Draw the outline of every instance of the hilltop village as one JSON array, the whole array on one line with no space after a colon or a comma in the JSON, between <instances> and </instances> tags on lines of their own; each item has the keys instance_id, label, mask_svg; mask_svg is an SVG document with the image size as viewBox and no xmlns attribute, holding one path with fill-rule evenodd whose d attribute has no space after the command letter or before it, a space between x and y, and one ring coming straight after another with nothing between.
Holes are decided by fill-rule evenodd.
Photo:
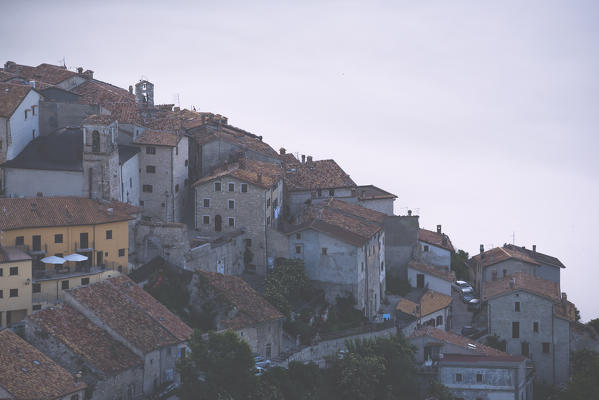
<instances>
[{"instance_id":1,"label":"hilltop village","mask_svg":"<svg viewBox=\"0 0 599 400\"><path fill-rule=\"evenodd\" d=\"M533 386L566 387L571 377L571 355L582 349L598 350L597 331L578 322L577 311L559 284L566 265L543 249L507 244L469 256L455 247L442 226L422 227L416 214L394 215L397 195L365 182L355 182L333 158L320 160L282 148L274 150L263 137L234 126L222 115L155 103L155 84L144 79L124 89L95 78L93 70L44 64L29 66L8 61L0 71L0 393L2 399L132 399L163 396L181 383L179 363L190 354L192 333L232 331L251 348L258 376L276 365L287 369L292 363L314 363L321 367L346 356L350 341L401 336L414 347L414 364L422 389L416 397L425 398L430 379L440 382L456 399L533 399Z\"/></svg>"}]
</instances>

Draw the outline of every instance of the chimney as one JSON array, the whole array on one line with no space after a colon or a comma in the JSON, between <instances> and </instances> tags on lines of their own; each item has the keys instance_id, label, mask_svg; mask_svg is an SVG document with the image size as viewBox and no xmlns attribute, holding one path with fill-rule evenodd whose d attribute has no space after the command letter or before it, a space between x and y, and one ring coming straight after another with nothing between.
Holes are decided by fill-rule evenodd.
<instances>
[{"instance_id":1,"label":"chimney","mask_svg":"<svg viewBox=\"0 0 599 400\"><path fill-rule=\"evenodd\" d=\"M176 112L180 111L180 107L174 107L174 111Z\"/></svg>"},{"instance_id":2,"label":"chimney","mask_svg":"<svg viewBox=\"0 0 599 400\"><path fill-rule=\"evenodd\" d=\"M83 76L88 79L93 79L93 77L94 71L90 70L85 70L87 71L83 72Z\"/></svg>"},{"instance_id":3,"label":"chimney","mask_svg":"<svg viewBox=\"0 0 599 400\"><path fill-rule=\"evenodd\" d=\"M437 225L437 233L440 234L442 233L442 227L441 225Z\"/></svg>"},{"instance_id":4,"label":"chimney","mask_svg":"<svg viewBox=\"0 0 599 400\"><path fill-rule=\"evenodd\" d=\"M83 69L82 67L78 67L77 69L77 73L80 75L84 74L83 73Z\"/></svg>"},{"instance_id":5,"label":"chimney","mask_svg":"<svg viewBox=\"0 0 599 400\"><path fill-rule=\"evenodd\" d=\"M262 183L262 173L258 173L257 175L257 179L258 183Z\"/></svg>"},{"instance_id":6,"label":"chimney","mask_svg":"<svg viewBox=\"0 0 599 400\"><path fill-rule=\"evenodd\" d=\"M481 254L484 253L484 244L480 244L480 252Z\"/></svg>"},{"instance_id":7,"label":"chimney","mask_svg":"<svg viewBox=\"0 0 599 400\"><path fill-rule=\"evenodd\" d=\"M511 289L514 289L515 285L515 278L511 278L509 282L509 285Z\"/></svg>"},{"instance_id":8,"label":"chimney","mask_svg":"<svg viewBox=\"0 0 599 400\"><path fill-rule=\"evenodd\" d=\"M131 85L130 84L128 89L130 94L133 94L133 86Z\"/></svg>"},{"instance_id":9,"label":"chimney","mask_svg":"<svg viewBox=\"0 0 599 400\"><path fill-rule=\"evenodd\" d=\"M15 72L17 68L16 67L16 63L13 61L7 61L4 66L4 69L9 72Z\"/></svg>"},{"instance_id":10,"label":"chimney","mask_svg":"<svg viewBox=\"0 0 599 400\"><path fill-rule=\"evenodd\" d=\"M442 238L442 245L446 246L448 242L448 240L447 235L443 235Z\"/></svg>"},{"instance_id":11,"label":"chimney","mask_svg":"<svg viewBox=\"0 0 599 400\"><path fill-rule=\"evenodd\" d=\"M532 248L533 253L536 253L536 244L534 244L533 243Z\"/></svg>"},{"instance_id":12,"label":"chimney","mask_svg":"<svg viewBox=\"0 0 599 400\"><path fill-rule=\"evenodd\" d=\"M307 156L303 155L301 156L302 160L302 164L304 164L305 163L306 157Z\"/></svg>"},{"instance_id":13,"label":"chimney","mask_svg":"<svg viewBox=\"0 0 599 400\"><path fill-rule=\"evenodd\" d=\"M567 296L566 292L562 292L561 295L562 302L566 302L567 300Z\"/></svg>"},{"instance_id":14,"label":"chimney","mask_svg":"<svg viewBox=\"0 0 599 400\"><path fill-rule=\"evenodd\" d=\"M82 371L78 371L74 376L75 382L78 383L81 381L82 375Z\"/></svg>"},{"instance_id":15,"label":"chimney","mask_svg":"<svg viewBox=\"0 0 599 400\"><path fill-rule=\"evenodd\" d=\"M282 147L281 147L279 151L280 153L280 155L285 155L286 153L286 149Z\"/></svg>"},{"instance_id":16,"label":"chimney","mask_svg":"<svg viewBox=\"0 0 599 400\"><path fill-rule=\"evenodd\" d=\"M262 142L263 140L263 136L258 136L259 141Z\"/></svg>"},{"instance_id":17,"label":"chimney","mask_svg":"<svg viewBox=\"0 0 599 400\"><path fill-rule=\"evenodd\" d=\"M412 210L408 210L408 216L412 216Z\"/></svg>"},{"instance_id":18,"label":"chimney","mask_svg":"<svg viewBox=\"0 0 599 400\"><path fill-rule=\"evenodd\" d=\"M307 156L307 165L310 167L312 167L313 163L313 160L312 156Z\"/></svg>"}]
</instances>

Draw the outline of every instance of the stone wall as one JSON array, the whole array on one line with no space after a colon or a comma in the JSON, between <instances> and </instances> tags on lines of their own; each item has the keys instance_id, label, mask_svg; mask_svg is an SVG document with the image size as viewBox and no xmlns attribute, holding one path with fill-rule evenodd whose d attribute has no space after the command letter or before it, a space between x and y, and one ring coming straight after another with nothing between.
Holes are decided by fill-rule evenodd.
<instances>
[{"instance_id":1,"label":"stone wall","mask_svg":"<svg viewBox=\"0 0 599 400\"><path fill-rule=\"evenodd\" d=\"M170 263L185 269L187 268L187 258L189 250L189 242L187 238L187 229L184 224L174 223L139 221L133 228L133 234L135 245L135 255L134 259L137 264L143 264L149 262L156 256L160 256Z\"/></svg>"},{"instance_id":2,"label":"stone wall","mask_svg":"<svg viewBox=\"0 0 599 400\"><path fill-rule=\"evenodd\" d=\"M60 128L67 127L79 127L83 121L87 116L95 114L108 114L108 111L97 105L91 105L75 103L47 101L40 101L40 114L39 127L41 135L47 135Z\"/></svg>"},{"instance_id":3,"label":"stone wall","mask_svg":"<svg viewBox=\"0 0 599 400\"><path fill-rule=\"evenodd\" d=\"M407 264L414 256L417 250L418 242L418 233L419 227L418 216L389 216L384 220L385 242L385 262L388 273L403 279L407 279Z\"/></svg>"},{"instance_id":4,"label":"stone wall","mask_svg":"<svg viewBox=\"0 0 599 400\"><path fill-rule=\"evenodd\" d=\"M245 249L244 239L246 235L242 233L237 236L219 243L205 243L190 250L190 259L187 264L187 268L193 270L198 269L211 272L218 272L230 275L238 275L242 274L244 270L243 253Z\"/></svg>"}]
</instances>

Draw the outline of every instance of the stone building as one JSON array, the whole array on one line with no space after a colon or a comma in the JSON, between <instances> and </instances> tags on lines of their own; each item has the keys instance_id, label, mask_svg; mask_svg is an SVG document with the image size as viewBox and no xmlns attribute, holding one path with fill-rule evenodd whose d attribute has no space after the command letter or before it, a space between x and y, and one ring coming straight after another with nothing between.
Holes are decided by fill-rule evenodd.
<instances>
[{"instance_id":1,"label":"stone building","mask_svg":"<svg viewBox=\"0 0 599 400\"><path fill-rule=\"evenodd\" d=\"M19 322L32 312L32 275L31 256L20 249L13 247L0 247L0 329Z\"/></svg>"},{"instance_id":2,"label":"stone building","mask_svg":"<svg viewBox=\"0 0 599 400\"><path fill-rule=\"evenodd\" d=\"M195 228L202 234L212 234L222 232L233 232L240 228L245 230L245 242L247 251L244 250L244 258L245 268L250 271L255 271L260 274L265 274L268 259L267 252L268 247L266 229L278 227L283 208L283 190L282 171L279 165L244 158L240 158L237 162L231 165L226 165L212 174L202 178L193 184L195 192Z\"/></svg>"},{"instance_id":3,"label":"stone building","mask_svg":"<svg viewBox=\"0 0 599 400\"><path fill-rule=\"evenodd\" d=\"M65 303L75 309L121 344L143 360L143 394L150 394L164 383L178 380L175 368L176 360L182 357L187 351L187 341L193 330L160 303L126 276L119 276L101 282L71 290L65 293Z\"/></svg>"},{"instance_id":4,"label":"stone building","mask_svg":"<svg viewBox=\"0 0 599 400\"><path fill-rule=\"evenodd\" d=\"M353 295L356 301L356 308L361 309L368 318L375 317L385 296L385 233L383 229L385 214L331 198L325 202L310 206L297 219L298 224L289 226L285 233L289 239L289 257L304 260L306 273L313 282L325 290L327 301L334 303L338 296Z\"/></svg>"},{"instance_id":5,"label":"stone building","mask_svg":"<svg viewBox=\"0 0 599 400\"><path fill-rule=\"evenodd\" d=\"M188 138L174 133L159 131L147 130L132 142L141 149L139 155L140 181L142 189L140 195L140 205L143 210L143 215L145 219L169 222L183 222L186 193L189 184L188 175Z\"/></svg>"},{"instance_id":6,"label":"stone building","mask_svg":"<svg viewBox=\"0 0 599 400\"><path fill-rule=\"evenodd\" d=\"M13 332L7 329L0 330L0 361L0 398L5 399L73 400L83 400L85 396L86 384L68 372L47 356Z\"/></svg>"},{"instance_id":7,"label":"stone building","mask_svg":"<svg viewBox=\"0 0 599 400\"><path fill-rule=\"evenodd\" d=\"M388 273L396 277L403 279L408 279L408 271L407 266L409 262L417 256L418 252L419 216L412 216L410 211L408 216L387 216L384 221L385 239L385 259Z\"/></svg>"},{"instance_id":8,"label":"stone building","mask_svg":"<svg viewBox=\"0 0 599 400\"><path fill-rule=\"evenodd\" d=\"M416 348L415 360L421 379L428 382L431 378L435 378L449 389L454 398L463 399L532 400L534 372L524 357L510 355L467 338L456 334L428 326L420 328L412 333L408 339Z\"/></svg>"},{"instance_id":9,"label":"stone building","mask_svg":"<svg viewBox=\"0 0 599 400\"><path fill-rule=\"evenodd\" d=\"M419 252L418 259L425 263L438 267L449 269L451 265L451 253L455 251L450 239L444 232L443 234L441 225L437 225L436 231L432 231L421 228L418 233Z\"/></svg>"},{"instance_id":10,"label":"stone building","mask_svg":"<svg viewBox=\"0 0 599 400\"><path fill-rule=\"evenodd\" d=\"M408 265L408 281L412 287L421 289L423 288L427 288L439 293L449 296L451 296L452 285L455 281L455 273L446 267L437 267L416 261L411 261Z\"/></svg>"},{"instance_id":11,"label":"stone building","mask_svg":"<svg viewBox=\"0 0 599 400\"><path fill-rule=\"evenodd\" d=\"M242 339L248 343L253 353L259 354L269 359L277 357L282 350L283 340L283 324L284 316L246 282L237 276L228 275L198 270L193 279L192 284L191 303L196 310L201 311L205 306L218 311L215 320L215 331L222 331L230 329L236 332Z\"/></svg>"},{"instance_id":12,"label":"stone building","mask_svg":"<svg viewBox=\"0 0 599 400\"><path fill-rule=\"evenodd\" d=\"M483 298L486 283L500 279L517 272L523 272L530 275L539 277L557 283L559 288L561 269L566 267L556 258L539 253L537 256L536 245L531 252L519 247L506 244L504 246L485 251L483 245L480 246L480 253L470 258L468 262L473 276L476 288Z\"/></svg>"},{"instance_id":13,"label":"stone building","mask_svg":"<svg viewBox=\"0 0 599 400\"><path fill-rule=\"evenodd\" d=\"M412 291L398 301L395 309L399 328L405 336L409 336L417 329L422 326L428 326L435 327L442 330L449 330L451 323L451 309L452 299L451 295L447 295L426 289L417 289Z\"/></svg>"},{"instance_id":14,"label":"stone building","mask_svg":"<svg viewBox=\"0 0 599 400\"><path fill-rule=\"evenodd\" d=\"M246 237L244 228L240 228L236 230L213 235L209 235L197 236L190 251L191 255L191 260L189 264L193 270L199 269L203 271L214 272L230 275L241 275L244 271L244 254L246 246Z\"/></svg>"},{"instance_id":15,"label":"stone building","mask_svg":"<svg viewBox=\"0 0 599 400\"><path fill-rule=\"evenodd\" d=\"M111 337L108 333L93 323L82 314L68 305L61 305L34 313L27 318L25 332L27 340L38 349L72 374L81 374L81 378L89 387L87 398L93 400L110 400L116 397L131 399L141 398L144 394L143 389L143 360L124 345Z\"/></svg>"},{"instance_id":16,"label":"stone building","mask_svg":"<svg viewBox=\"0 0 599 400\"><path fill-rule=\"evenodd\" d=\"M567 383L569 375L570 345L570 325L575 319L575 306L568 301L564 292L560 297L559 284L521 272L517 272L502 279L486 283L485 296L481 299L487 302L488 332L507 342L507 352L516 355L522 355L533 361L535 366L537 381L544 384L561 386Z\"/></svg>"},{"instance_id":17,"label":"stone building","mask_svg":"<svg viewBox=\"0 0 599 400\"><path fill-rule=\"evenodd\" d=\"M120 171L119 164L119 154L117 142L118 132L118 123L112 116L104 115L93 115L88 117L82 122L83 144L83 157L82 161L83 177L83 182L87 187L83 189L87 197L97 199L112 200L116 200L121 198L120 190L121 186L119 176Z\"/></svg>"}]
</instances>

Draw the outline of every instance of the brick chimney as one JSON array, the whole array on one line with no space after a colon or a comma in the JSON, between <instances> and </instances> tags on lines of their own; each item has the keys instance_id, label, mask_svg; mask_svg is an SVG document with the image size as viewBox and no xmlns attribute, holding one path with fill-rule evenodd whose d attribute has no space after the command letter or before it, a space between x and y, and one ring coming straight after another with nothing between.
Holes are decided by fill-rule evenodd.
<instances>
[{"instance_id":1,"label":"brick chimney","mask_svg":"<svg viewBox=\"0 0 599 400\"><path fill-rule=\"evenodd\" d=\"M484 251L484 244L480 244L480 253L482 254Z\"/></svg>"},{"instance_id":2,"label":"brick chimney","mask_svg":"<svg viewBox=\"0 0 599 400\"><path fill-rule=\"evenodd\" d=\"M562 302L566 302L567 300L567 296L566 292L562 292L561 295Z\"/></svg>"},{"instance_id":3,"label":"brick chimney","mask_svg":"<svg viewBox=\"0 0 599 400\"><path fill-rule=\"evenodd\" d=\"M14 61L7 61L4 66L4 69L9 72L16 72L17 69L16 64Z\"/></svg>"},{"instance_id":4,"label":"brick chimney","mask_svg":"<svg viewBox=\"0 0 599 400\"><path fill-rule=\"evenodd\" d=\"M83 69L82 67L78 67L77 69L77 73L80 75L84 74L83 73Z\"/></svg>"},{"instance_id":5,"label":"brick chimney","mask_svg":"<svg viewBox=\"0 0 599 400\"><path fill-rule=\"evenodd\" d=\"M408 216L412 216L412 210L408 210Z\"/></svg>"},{"instance_id":6,"label":"brick chimney","mask_svg":"<svg viewBox=\"0 0 599 400\"><path fill-rule=\"evenodd\" d=\"M88 79L93 79L93 77L94 71L90 70L87 70L83 72L83 76Z\"/></svg>"},{"instance_id":7,"label":"brick chimney","mask_svg":"<svg viewBox=\"0 0 599 400\"><path fill-rule=\"evenodd\" d=\"M286 153L286 149L282 147L281 147L279 151L280 153L280 155L285 155Z\"/></svg>"},{"instance_id":8,"label":"brick chimney","mask_svg":"<svg viewBox=\"0 0 599 400\"><path fill-rule=\"evenodd\" d=\"M533 253L536 253L536 244L534 244L533 243L532 248Z\"/></svg>"},{"instance_id":9,"label":"brick chimney","mask_svg":"<svg viewBox=\"0 0 599 400\"><path fill-rule=\"evenodd\" d=\"M301 156L302 162L303 165L306 161L306 156L304 155Z\"/></svg>"},{"instance_id":10,"label":"brick chimney","mask_svg":"<svg viewBox=\"0 0 599 400\"><path fill-rule=\"evenodd\" d=\"M130 94L133 94L133 86L131 85L130 84L128 89Z\"/></svg>"},{"instance_id":11,"label":"brick chimney","mask_svg":"<svg viewBox=\"0 0 599 400\"><path fill-rule=\"evenodd\" d=\"M307 156L307 160L306 162L309 167L312 167L313 165L313 160L312 156Z\"/></svg>"},{"instance_id":12,"label":"brick chimney","mask_svg":"<svg viewBox=\"0 0 599 400\"><path fill-rule=\"evenodd\" d=\"M437 233L441 234L442 232L442 225L438 225L436 226L437 232Z\"/></svg>"}]
</instances>

